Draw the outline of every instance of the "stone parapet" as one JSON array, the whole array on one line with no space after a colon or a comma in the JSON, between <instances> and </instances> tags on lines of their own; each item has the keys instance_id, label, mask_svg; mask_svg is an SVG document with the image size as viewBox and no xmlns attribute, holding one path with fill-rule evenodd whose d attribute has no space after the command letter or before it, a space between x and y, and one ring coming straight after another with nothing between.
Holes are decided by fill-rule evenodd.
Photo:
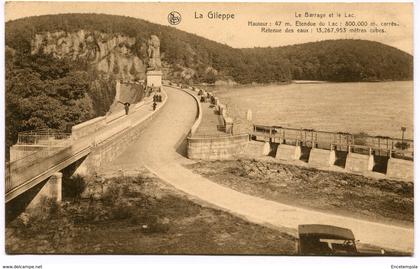
<instances>
[{"instance_id":1,"label":"stone parapet","mask_svg":"<svg viewBox=\"0 0 420 269\"><path fill-rule=\"evenodd\" d=\"M94 133L100 129L101 129L106 126L106 117L102 116L101 116L73 126L72 129L72 138L75 139L79 139L79 138L87 136Z\"/></svg>"},{"instance_id":2,"label":"stone parapet","mask_svg":"<svg viewBox=\"0 0 420 269\"><path fill-rule=\"evenodd\" d=\"M218 137L188 137L188 148L187 150L188 158L192 159L201 160L211 160L230 159L239 154L244 150L249 141L249 134L241 134L237 135Z\"/></svg>"},{"instance_id":3,"label":"stone parapet","mask_svg":"<svg viewBox=\"0 0 420 269\"><path fill-rule=\"evenodd\" d=\"M299 160L301 155L301 148L300 146L296 146L284 144L280 144L277 149L276 154L276 159L288 161L293 160Z\"/></svg>"},{"instance_id":4,"label":"stone parapet","mask_svg":"<svg viewBox=\"0 0 420 269\"><path fill-rule=\"evenodd\" d=\"M321 166L328 167L333 165L336 160L336 155L334 150L326 150L324 149L312 148L310 152L308 163L311 165L316 166Z\"/></svg>"},{"instance_id":5,"label":"stone parapet","mask_svg":"<svg viewBox=\"0 0 420 269\"><path fill-rule=\"evenodd\" d=\"M401 179L405 181L413 181L414 179L414 162L412 161L399 159L391 158L388 160L387 167L387 174L386 172L387 177L392 178Z\"/></svg>"},{"instance_id":6,"label":"stone parapet","mask_svg":"<svg viewBox=\"0 0 420 269\"><path fill-rule=\"evenodd\" d=\"M366 155L349 152L347 155L346 160L345 169L349 171L355 172L359 172L372 171L374 164L374 156L372 155Z\"/></svg>"},{"instance_id":7,"label":"stone parapet","mask_svg":"<svg viewBox=\"0 0 420 269\"><path fill-rule=\"evenodd\" d=\"M268 141L264 142L262 149L262 155L267 156L268 156L271 150L271 146L270 142L266 142Z\"/></svg>"}]
</instances>

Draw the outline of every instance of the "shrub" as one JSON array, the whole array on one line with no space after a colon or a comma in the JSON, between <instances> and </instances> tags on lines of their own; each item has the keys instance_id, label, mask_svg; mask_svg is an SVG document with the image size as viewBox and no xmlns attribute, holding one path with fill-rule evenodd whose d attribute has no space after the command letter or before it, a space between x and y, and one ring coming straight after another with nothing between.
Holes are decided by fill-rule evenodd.
<instances>
[{"instance_id":1,"label":"shrub","mask_svg":"<svg viewBox=\"0 0 420 269\"><path fill-rule=\"evenodd\" d=\"M121 194L122 191L120 187L114 184L110 184L106 189L105 193L102 196L102 202L106 205L111 205L117 203L117 202L120 198Z\"/></svg>"},{"instance_id":2,"label":"shrub","mask_svg":"<svg viewBox=\"0 0 420 269\"><path fill-rule=\"evenodd\" d=\"M116 220L121 220L128 219L135 215L135 209L131 206L125 203L117 203L114 208L113 206L110 212L110 218Z\"/></svg>"},{"instance_id":3,"label":"shrub","mask_svg":"<svg viewBox=\"0 0 420 269\"><path fill-rule=\"evenodd\" d=\"M40 203L36 208L32 209L30 214L23 213L18 217L14 223L14 227L19 228L19 230L23 236L29 236L31 237L38 233L42 233L45 231L49 231L54 225L53 223L58 219L61 212L61 208L60 204L56 201L47 197L43 197L40 202Z\"/></svg>"},{"instance_id":4,"label":"shrub","mask_svg":"<svg viewBox=\"0 0 420 269\"><path fill-rule=\"evenodd\" d=\"M50 217L59 215L61 212L61 205L57 201L52 199L48 199L46 205L49 210L48 213Z\"/></svg>"},{"instance_id":5,"label":"shrub","mask_svg":"<svg viewBox=\"0 0 420 269\"><path fill-rule=\"evenodd\" d=\"M63 193L64 197L67 197L75 199L80 199L81 194L83 193L86 188L86 183L84 177L83 177L79 175L74 175L67 179L63 180L62 185L63 183Z\"/></svg>"},{"instance_id":6,"label":"shrub","mask_svg":"<svg viewBox=\"0 0 420 269\"><path fill-rule=\"evenodd\" d=\"M146 234L159 233L164 233L168 231L170 226L169 227L169 223L165 223L156 215L150 214L146 214L137 219L138 223L136 224L140 224L142 228L142 232Z\"/></svg>"},{"instance_id":7,"label":"shrub","mask_svg":"<svg viewBox=\"0 0 420 269\"><path fill-rule=\"evenodd\" d=\"M405 142L397 142L395 145L396 148L402 150L408 149L410 145L409 143Z\"/></svg>"}]
</instances>

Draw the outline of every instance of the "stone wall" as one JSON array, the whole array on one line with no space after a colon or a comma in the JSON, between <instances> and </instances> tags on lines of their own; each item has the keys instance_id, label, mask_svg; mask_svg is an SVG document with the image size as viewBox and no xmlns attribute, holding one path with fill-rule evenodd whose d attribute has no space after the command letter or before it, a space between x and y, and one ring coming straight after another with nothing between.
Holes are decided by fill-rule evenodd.
<instances>
[{"instance_id":1,"label":"stone wall","mask_svg":"<svg viewBox=\"0 0 420 269\"><path fill-rule=\"evenodd\" d=\"M162 72L160 71L147 71L147 86L150 87L161 87L162 85Z\"/></svg>"},{"instance_id":2,"label":"stone wall","mask_svg":"<svg viewBox=\"0 0 420 269\"><path fill-rule=\"evenodd\" d=\"M228 159L232 158L241 153L249 141L249 134L242 134L238 135L219 137L202 138L198 137L188 137L188 158L198 160L213 160Z\"/></svg>"},{"instance_id":3,"label":"stone wall","mask_svg":"<svg viewBox=\"0 0 420 269\"><path fill-rule=\"evenodd\" d=\"M10 162L16 161L17 160L22 159L39 151L45 149L45 146L33 145L22 145L16 144L12 146L11 146L9 151L10 153Z\"/></svg>"},{"instance_id":4,"label":"stone wall","mask_svg":"<svg viewBox=\"0 0 420 269\"><path fill-rule=\"evenodd\" d=\"M327 167L331 166L335 163L336 159L336 152L333 150L328 150L316 148L312 148L310 152L308 163L312 166L316 167L318 166L323 167Z\"/></svg>"},{"instance_id":5,"label":"stone wall","mask_svg":"<svg viewBox=\"0 0 420 269\"><path fill-rule=\"evenodd\" d=\"M392 178L402 179L406 181L412 181L414 177L414 162L412 161L405 160L399 159L391 158L388 160L387 167L387 174L386 172L387 177Z\"/></svg>"},{"instance_id":6,"label":"stone wall","mask_svg":"<svg viewBox=\"0 0 420 269\"><path fill-rule=\"evenodd\" d=\"M372 169L374 165L374 160L373 155L366 155L354 153L349 152L347 155L345 167L346 170L356 172L372 171Z\"/></svg>"},{"instance_id":7,"label":"stone wall","mask_svg":"<svg viewBox=\"0 0 420 269\"><path fill-rule=\"evenodd\" d=\"M300 146L296 146L284 144L279 144L278 148L277 146L276 159L289 161L294 160L299 160L299 159L301 156L301 148Z\"/></svg>"}]
</instances>

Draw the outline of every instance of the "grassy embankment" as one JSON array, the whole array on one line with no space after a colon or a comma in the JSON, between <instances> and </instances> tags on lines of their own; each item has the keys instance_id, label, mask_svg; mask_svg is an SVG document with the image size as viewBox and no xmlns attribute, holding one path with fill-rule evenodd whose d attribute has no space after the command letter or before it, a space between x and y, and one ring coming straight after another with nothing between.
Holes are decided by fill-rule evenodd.
<instances>
[{"instance_id":1,"label":"grassy embankment","mask_svg":"<svg viewBox=\"0 0 420 269\"><path fill-rule=\"evenodd\" d=\"M10 254L32 253L37 254L70 254L235 254L294 254L294 238L278 231L250 223L221 211L198 205L176 190L164 184L144 170L141 175L134 177L98 178L89 180L85 192L92 198L64 202L61 206L47 201L45 205L31 215L24 214L7 225L6 232L6 251Z\"/></svg>"},{"instance_id":2,"label":"grassy embankment","mask_svg":"<svg viewBox=\"0 0 420 269\"><path fill-rule=\"evenodd\" d=\"M374 179L352 174L320 170L292 165L270 162L244 159L240 160L204 162L188 165L192 170L220 184L241 192L287 204L364 219L407 226L412 226L414 219L414 195L413 182L402 182L384 179Z\"/></svg>"}]
</instances>

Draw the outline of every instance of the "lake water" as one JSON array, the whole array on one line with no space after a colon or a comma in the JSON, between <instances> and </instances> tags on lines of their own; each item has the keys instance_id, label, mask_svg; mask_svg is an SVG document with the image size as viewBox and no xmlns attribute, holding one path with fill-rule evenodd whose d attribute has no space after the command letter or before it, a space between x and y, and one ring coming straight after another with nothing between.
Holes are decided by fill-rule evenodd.
<instances>
[{"instance_id":1,"label":"lake water","mask_svg":"<svg viewBox=\"0 0 420 269\"><path fill-rule=\"evenodd\" d=\"M401 137L401 126L407 127L406 138L413 138L413 81L398 82L356 83L331 83L309 84L296 84L231 88L223 87L214 89L215 94L219 97L223 104L227 104L228 112L237 122L245 121L247 109L251 109L254 123L259 124L330 131L355 133L364 132L373 135L378 135L394 137Z\"/></svg>"}]
</instances>

